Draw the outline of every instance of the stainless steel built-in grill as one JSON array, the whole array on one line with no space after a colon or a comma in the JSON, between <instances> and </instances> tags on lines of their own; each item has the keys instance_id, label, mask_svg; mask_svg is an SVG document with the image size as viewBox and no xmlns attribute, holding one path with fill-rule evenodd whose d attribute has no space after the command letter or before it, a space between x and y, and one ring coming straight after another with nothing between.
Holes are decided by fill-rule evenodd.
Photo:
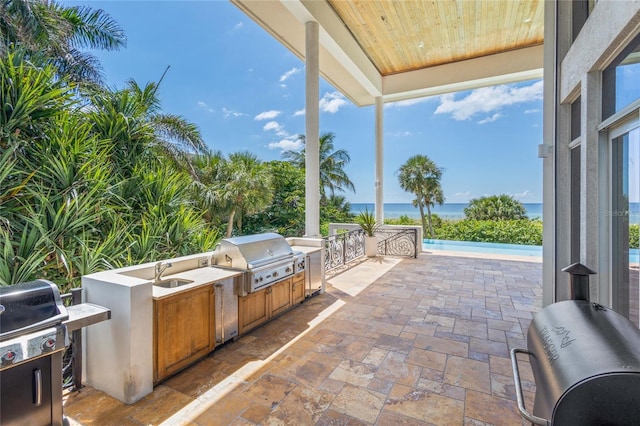
<instances>
[{"instance_id":1,"label":"stainless steel built-in grill","mask_svg":"<svg viewBox=\"0 0 640 426\"><path fill-rule=\"evenodd\" d=\"M293 252L290 245L281 235L273 233L260 234L222 239L216 248L212 257L212 265L223 268L244 271L242 287L244 294L254 292L267 287L274 283L294 274L294 270L304 270L304 256Z\"/></svg>"},{"instance_id":2,"label":"stainless steel built-in grill","mask_svg":"<svg viewBox=\"0 0 640 426\"><path fill-rule=\"evenodd\" d=\"M62 322L68 319L68 314L62 303L58 289L54 284L43 279L0 288L0 424L7 425L21 424L38 425L61 425L63 421L62 410L62 353L68 344L68 336L66 327Z\"/></svg>"}]
</instances>

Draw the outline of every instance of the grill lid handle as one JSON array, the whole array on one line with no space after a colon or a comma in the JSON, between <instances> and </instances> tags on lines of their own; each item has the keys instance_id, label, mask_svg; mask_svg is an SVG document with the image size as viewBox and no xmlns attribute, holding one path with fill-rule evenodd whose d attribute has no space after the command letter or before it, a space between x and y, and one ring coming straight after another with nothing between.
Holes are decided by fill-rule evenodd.
<instances>
[{"instance_id":1,"label":"grill lid handle","mask_svg":"<svg viewBox=\"0 0 640 426\"><path fill-rule=\"evenodd\" d=\"M520 412L522 417L534 424L542 426L549 426L550 422L527 411L524 403L524 399L518 365L517 353L522 353L531 356L535 354L525 349L513 348L510 352L510 356L512 365L517 401L518 409Z\"/></svg>"}]
</instances>

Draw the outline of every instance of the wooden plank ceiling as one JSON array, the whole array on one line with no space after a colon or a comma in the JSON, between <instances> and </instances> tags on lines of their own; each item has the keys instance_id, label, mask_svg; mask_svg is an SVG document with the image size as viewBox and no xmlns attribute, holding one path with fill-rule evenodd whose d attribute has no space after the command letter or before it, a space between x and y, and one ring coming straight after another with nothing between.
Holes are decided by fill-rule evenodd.
<instances>
[{"instance_id":1,"label":"wooden plank ceiling","mask_svg":"<svg viewBox=\"0 0 640 426\"><path fill-rule=\"evenodd\" d=\"M426 68L447 63L480 57L506 51L543 44L544 0L351 0L327 0L330 5L363 49L382 76Z\"/></svg>"}]
</instances>

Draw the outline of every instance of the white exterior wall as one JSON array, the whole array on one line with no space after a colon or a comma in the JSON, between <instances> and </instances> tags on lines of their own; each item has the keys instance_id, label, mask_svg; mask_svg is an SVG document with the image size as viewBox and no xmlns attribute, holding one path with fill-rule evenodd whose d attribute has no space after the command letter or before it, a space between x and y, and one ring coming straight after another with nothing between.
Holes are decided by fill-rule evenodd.
<instances>
[{"instance_id":1,"label":"white exterior wall","mask_svg":"<svg viewBox=\"0 0 640 426\"><path fill-rule=\"evenodd\" d=\"M590 15L575 40L571 44L571 10L573 2L548 2L547 6L558 4L558 23L555 31L557 51L557 89L554 101L555 137L555 213L554 217L555 235L554 252L555 258L555 296L557 301L568 297L568 274L561 272L561 268L568 265L571 254L571 169L569 143L571 124L570 105L577 97L581 97L580 145L577 149L581 149L580 190L580 261L598 273L591 281L591 299L610 306L610 238L609 221L605 214L609 197L608 157L606 148L607 132L597 130L602 121L602 73L640 31L640 0L622 1L611 1L601 0L596 3ZM544 26L556 25L547 14ZM550 265L545 264L545 279L549 278ZM545 305L550 300L545 282ZM551 105L545 91L545 109ZM566 49L567 39L570 44ZM545 184L545 191L550 189Z\"/></svg>"}]
</instances>

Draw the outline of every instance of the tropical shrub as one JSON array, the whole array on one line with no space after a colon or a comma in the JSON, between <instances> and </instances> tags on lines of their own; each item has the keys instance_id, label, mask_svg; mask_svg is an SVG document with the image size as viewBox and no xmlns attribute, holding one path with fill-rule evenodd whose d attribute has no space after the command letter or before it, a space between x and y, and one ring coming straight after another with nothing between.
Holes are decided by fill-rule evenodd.
<instances>
[{"instance_id":1,"label":"tropical shrub","mask_svg":"<svg viewBox=\"0 0 640 426\"><path fill-rule=\"evenodd\" d=\"M437 239L449 240L483 242L489 242L532 245L542 245L542 232L543 226L541 221L537 220L504 220L500 221L488 220L472 220L450 221L443 221L442 225L435 229Z\"/></svg>"},{"instance_id":2,"label":"tropical shrub","mask_svg":"<svg viewBox=\"0 0 640 426\"><path fill-rule=\"evenodd\" d=\"M341 223L352 223L354 219L354 216L351 212L351 207L350 203L346 201L345 197L336 195L325 198L325 201L320 203L320 223L326 223L334 222Z\"/></svg>"},{"instance_id":3,"label":"tropical shrub","mask_svg":"<svg viewBox=\"0 0 640 426\"><path fill-rule=\"evenodd\" d=\"M629 247L632 248L638 249L640 245L640 225L636 224L632 224L629 228Z\"/></svg>"},{"instance_id":4,"label":"tropical shrub","mask_svg":"<svg viewBox=\"0 0 640 426\"><path fill-rule=\"evenodd\" d=\"M527 219L526 210L520 202L507 194L476 198L471 200L468 206L464 209L465 217L472 220L512 220Z\"/></svg>"},{"instance_id":5,"label":"tropical shrub","mask_svg":"<svg viewBox=\"0 0 640 426\"><path fill-rule=\"evenodd\" d=\"M0 286L9 285L38 278L46 278L56 283L63 292L80 285L80 276L110 268L211 250L219 238L218 232L203 219L203 212L192 204L191 180L180 160L187 158L174 141L181 139L195 149L202 146L198 130L184 120L160 113L154 86L148 86L143 90L132 84L128 90L110 94L104 90L91 99L105 100L100 104L90 104L89 98L82 98L86 108L75 107L81 97L63 77L59 77L50 65L37 65L8 49L0 58L0 97L3 101L0 116ZM127 155L134 151L144 153L138 156Z\"/></svg>"},{"instance_id":6,"label":"tropical shrub","mask_svg":"<svg viewBox=\"0 0 640 426\"><path fill-rule=\"evenodd\" d=\"M420 220L418 219L414 219L410 218L406 215L402 215L398 218L385 218L384 220L384 224L389 225L420 225ZM432 220L436 216L432 214Z\"/></svg>"},{"instance_id":7,"label":"tropical shrub","mask_svg":"<svg viewBox=\"0 0 640 426\"><path fill-rule=\"evenodd\" d=\"M356 221L364 231L366 236L371 237L375 236L375 232L379 229L379 225L376 221L374 213L369 211L365 207L365 211L361 211L355 218Z\"/></svg>"},{"instance_id":8,"label":"tropical shrub","mask_svg":"<svg viewBox=\"0 0 640 426\"><path fill-rule=\"evenodd\" d=\"M260 212L246 217L243 228L246 233L276 232L286 236L299 236L304 234L305 220L305 171L286 161L272 161L266 164L271 176L273 187L273 198L270 206Z\"/></svg>"}]
</instances>

